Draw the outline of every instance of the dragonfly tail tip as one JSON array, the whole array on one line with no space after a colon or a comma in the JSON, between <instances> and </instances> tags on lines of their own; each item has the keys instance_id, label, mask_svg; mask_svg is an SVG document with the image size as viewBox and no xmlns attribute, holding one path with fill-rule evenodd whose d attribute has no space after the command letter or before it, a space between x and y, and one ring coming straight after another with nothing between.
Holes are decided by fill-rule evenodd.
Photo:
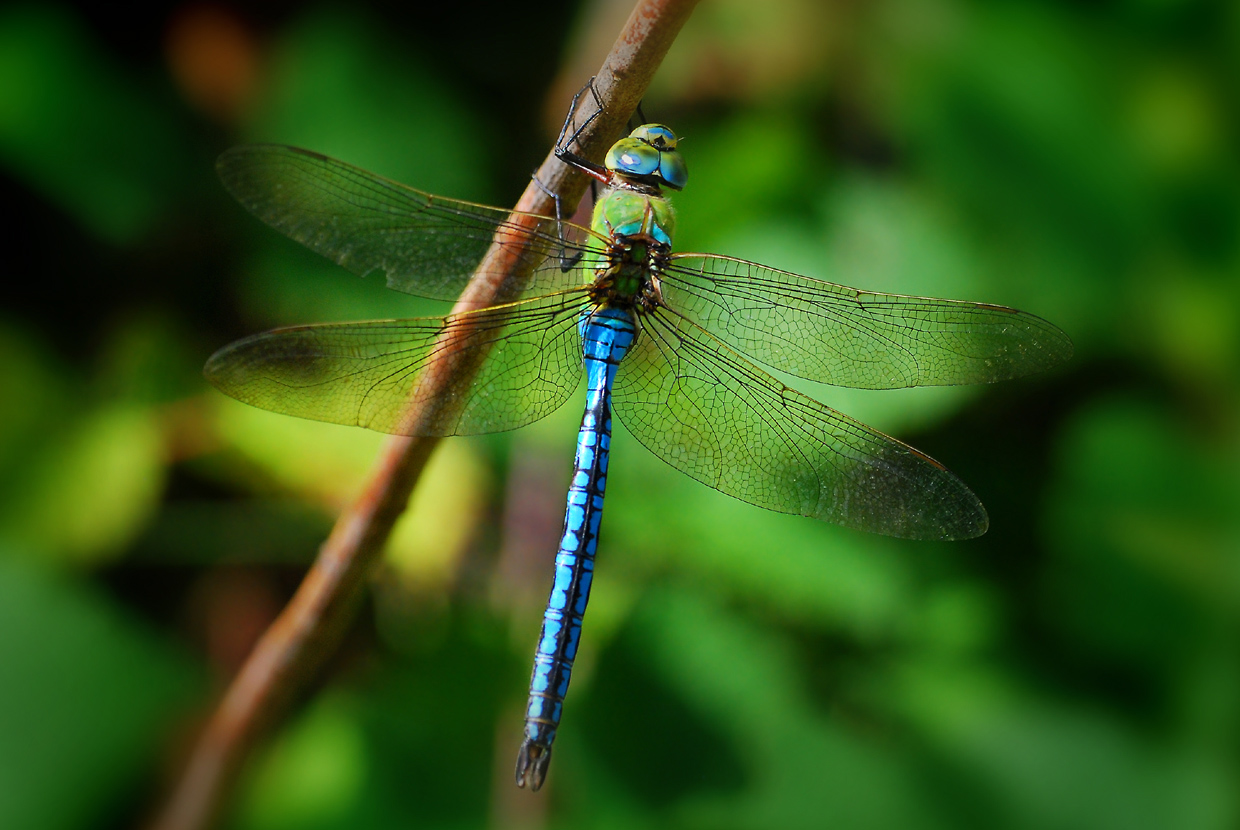
<instances>
[{"instance_id":1,"label":"dragonfly tail tip","mask_svg":"<svg viewBox=\"0 0 1240 830\"><path fill-rule=\"evenodd\" d=\"M516 766L515 775L517 786L522 788L527 787L532 791L538 791L543 784L549 764L551 752L550 747L536 743L527 738L523 743L520 749Z\"/></svg>"}]
</instances>

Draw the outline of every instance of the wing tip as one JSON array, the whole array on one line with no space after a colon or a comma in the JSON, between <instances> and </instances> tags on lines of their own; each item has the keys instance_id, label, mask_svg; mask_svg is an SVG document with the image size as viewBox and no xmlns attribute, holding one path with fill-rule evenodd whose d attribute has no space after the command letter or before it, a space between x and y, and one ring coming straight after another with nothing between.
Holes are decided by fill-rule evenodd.
<instances>
[{"instance_id":1,"label":"wing tip","mask_svg":"<svg viewBox=\"0 0 1240 830\"><path fill-rule=\"evenodd\" d=\"M209 356L202 369L204 378L219 391L238 400L247 400L240 393L241 388L245 386L245 377L249 361L245 355L246 347L254 340L252 336L225 345Z\"/></svg>"},{"instance_id":2,"label":"wing tip","mask_svg":"<svg viewBox=\"0 0 1240 830\"><path fill-rule=\"evenodd\" d=\"M866 527L858 528L880 534L913 541L929 541L950 542L965 541L978 538L986 534L989 529L989 517L983 505L974 496L974 503L970 509L960 509L955 516L945 517L940 515L927 518L922 516L914 517L907 525L893 526Z\"/></svg>"},{"instance_id":3,"label":"wing tip","mask_svg":"<svg viewBox=\"0 0 1240 830\"><path fill-rule=\"evenodd\" d=\"M976 509L969 521L960 522L958 526L947 528L945 533L940 537L942 541L964 541L981 537L988 532L990 523L988 513L979 500L976 504Z\"/></svg>"}]
</instances>

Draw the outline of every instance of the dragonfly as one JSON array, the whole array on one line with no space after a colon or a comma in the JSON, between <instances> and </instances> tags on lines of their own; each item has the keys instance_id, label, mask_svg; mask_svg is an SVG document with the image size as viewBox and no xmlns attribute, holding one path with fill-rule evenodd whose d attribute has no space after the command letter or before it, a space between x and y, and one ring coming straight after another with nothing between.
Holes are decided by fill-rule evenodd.
<instances>
[{"instance_id":1,"label":"dragonfly","mask_svg":"<svg viewBox=\"0 0 1240 830\"><path fill-rule=\"evenodd\" d=\"M536 649L516 774L517 785L537 791L545 779L577 651L593 576L609 463L613 410L636 440L673 467L730 496L764 508L906 539L959 540L983 535L989 520L980 499L946 467L927 455L789 387L757 364L807 380L864 389L987 383L1043 371L1069 358L1073 345L1061 330L1035 315L992 304L879 293L852 288L723 255L673 252L675 215L667 193L687 186L687 167L674 132L663 124L642 124L613 145L600 165L572 151L577 133L565 139L571 112L555 154L594 181L598 194L589 228L551 216L524 214L429 194L311 151L282 145L249 145L226 150L216 165L223 184L244 207L272 227L360 276L382 271L391 289L433 299L454 300L477 270L486 271L488 249L506 244L530 278L508 301L449 316L296 326L250 336L216 351L205 366L206 379L230 397L274 412L396 434L431 436L471 435L516 429L560 408L585 378L587 390L553 580ZM459 356L476 359L477 372L436 392L451 405L428 406L426 381ZM420 407L431 413L414 422L406 414Z\"/></svg>"}]
</instances>

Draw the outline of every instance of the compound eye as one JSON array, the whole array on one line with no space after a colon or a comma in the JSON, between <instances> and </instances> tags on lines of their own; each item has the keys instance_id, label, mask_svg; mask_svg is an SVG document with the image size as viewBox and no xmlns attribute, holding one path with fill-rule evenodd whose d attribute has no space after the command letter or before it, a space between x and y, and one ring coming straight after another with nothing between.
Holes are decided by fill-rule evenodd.
<instances>
[{"instance_id":1,"label":"compound eye","mask_svg":"<svg viewBox=\"0 0 1240 830\"><path fill-rule=\"evenodd\" d=\"M676 190L682 190L687 182L687 167L682 156L677 151L666 151L661 154L659 177L670 187Z\"/></svg>"},{"instance_id":2,"label":"compound eye","mask_svg":"<svg viewBox=\"0 0 1240 830\"><path fill-rule=\"evenodd\" d=\"M648 143L631 136L615 143L608 152L604 165L610 170L630 175L641 176L650 176L656 174L660 167L660 152Z\"/></svg>"}]
</instances>

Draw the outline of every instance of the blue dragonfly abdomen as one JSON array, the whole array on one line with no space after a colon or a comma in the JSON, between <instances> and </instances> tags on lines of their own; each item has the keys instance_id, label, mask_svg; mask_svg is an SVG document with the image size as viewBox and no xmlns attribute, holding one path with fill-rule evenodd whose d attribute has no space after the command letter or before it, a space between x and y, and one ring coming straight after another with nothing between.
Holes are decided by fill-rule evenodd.
<instances>
[{"instance_id":1,"label":"blue dragonfly abdomen","mask_svg":"<svg viewBox=\"0 0 1240 830\"><path fill-rule=\"evenodd\" d=\"M617 368L635 339L637 330L633 313L620 307L587 308L581 315L580 326L587 383L586 404L579 432L572 480L568 492L563 535L555 561L555 575L535 656L525 722L525 735L517 763L518 785L539 788L544 779L576 656L592 580L603 507L612 430L611 393Z\"/></svg>"}]
</instances>

